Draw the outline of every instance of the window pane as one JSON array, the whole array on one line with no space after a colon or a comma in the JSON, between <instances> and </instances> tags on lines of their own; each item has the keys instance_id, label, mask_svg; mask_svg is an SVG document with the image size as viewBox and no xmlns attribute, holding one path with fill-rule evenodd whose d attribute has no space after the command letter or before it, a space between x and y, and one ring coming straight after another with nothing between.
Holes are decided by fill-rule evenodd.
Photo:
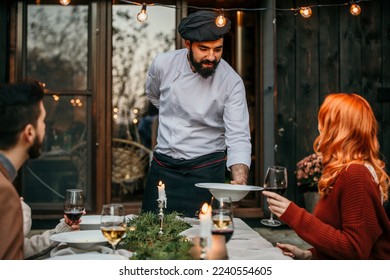
<instances>
[{"instance_id":1,"label":"window pane","mask_svg":"<svg viewBox=\"0 0 390 280\"><path fill-rule=\"evenodd\" d=\"M112 60L112 87L113 93L112 100L113 132L112 175L113 179L112 192L113 200L120 200L124 201L139 200L143 192L144 179L148 168L150 151L153 140L154 128L156 124L156 110L150 106L145 93L145 85L147 73L150 64L157 53L175 49L175 21L176 11L175 7L147 6L148 20L145 22L139 22L136 17L140 10L140 6L128 5L113 5L113 21L112 26L113 34L112 43L113 47Z\"/></svg>"},{"instance_id":2,"label":"window pane","mask_svg":"<svg viewBox=\"0 0 390 280\"><path fill-rule=\"evenodd\" d=\"M90 187L87 191L87 147L86 143L87 137L87 108L88 99L84 96L76 96L72 95L66 96L49 95L44 97L44 103L47 114L45 122L46 124L46 132L42 149L42 155L40 158L28 161L24 167L23 178L24 186L23 191L23 195L30 205L36 203L42 204L51 203L58 203L58 207L48 204L47 207L62 209L63 197L66 189L71 188L79 188L83 189L87 197L90 197ZM39 206L41 209L45 208L44 204Z\"/></svg>"},{"instance_id":3,"label":"window pane","mask_svg":"<svg viewBox=\"0 0 390 280\"><path fill-rule=\"evenodd\" d=\"M87 88L88 52L88 5L67 6L57 5L28 5L27 28L27 77L45 82L49 88L62 89L84 90Z\"/></svg>"}]
</instances>

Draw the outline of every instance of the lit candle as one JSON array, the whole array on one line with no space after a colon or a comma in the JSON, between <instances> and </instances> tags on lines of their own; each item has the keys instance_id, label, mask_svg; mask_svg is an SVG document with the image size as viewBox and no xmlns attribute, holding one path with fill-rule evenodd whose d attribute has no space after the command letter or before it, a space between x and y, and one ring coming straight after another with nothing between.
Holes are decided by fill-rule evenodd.
<instances>
[{"instance_id":1,"label":"lit candle","mask_svg":"<svg viewBox=\"0 0 390 280\"><path fill-rule=\"evenodd\" d=\"M210 206L206 203L204 203L202 207L201 212L199 216L200 222L200 237L209 239L211 242L212 217L211 219L211 206Z\"/></svg>"},{"instance_id":2,"label":"lit candle","mask_svg":"<svg viewBox=\"0 0 390 280\"><path fill-rule=\"evenodd\" d=\"M166 209L167 199L165 191L165 184L162 183L162 181L159 181L158 190L158 200L162 201L163 203L164 201L165 207Z\"/></svg>"}]
</instances>

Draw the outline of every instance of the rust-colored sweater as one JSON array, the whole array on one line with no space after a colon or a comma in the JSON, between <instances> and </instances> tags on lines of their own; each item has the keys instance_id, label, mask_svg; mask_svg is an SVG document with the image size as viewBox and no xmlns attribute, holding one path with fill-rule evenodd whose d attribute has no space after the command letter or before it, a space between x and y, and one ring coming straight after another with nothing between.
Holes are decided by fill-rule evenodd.
<instances>
[{"instance_id":1,"label":"rust-colored sweater","mask_svg":"<svg viewBox=\"0 0 390 280\"><path fill-rule=\"evenodd\" d=\"M374 181L372 175L364 165L351 164L348 168L340 173L330 194L325 198L320 199L312 215L292 202L280 218L286 223L304 240L313 246L311 250L314 259L390 259L390 222L387 217L382 203L378 185Z\"/></svg>"}]
</instances>

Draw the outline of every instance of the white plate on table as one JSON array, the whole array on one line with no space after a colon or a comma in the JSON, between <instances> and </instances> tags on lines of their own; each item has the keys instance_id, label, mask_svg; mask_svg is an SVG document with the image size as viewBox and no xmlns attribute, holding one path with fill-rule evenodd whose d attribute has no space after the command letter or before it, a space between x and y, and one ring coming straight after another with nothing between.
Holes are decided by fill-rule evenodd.
<instances>
[{"instance_id":1,"label":"white plate on table","mask_svg":"<svg viewBox=\"0 0 390 280\"><path fill-rule=\"evenodd\" d=\"M106 238L105 238L100 230L85 230L81 231L75 231L65 232L57 234L50 236L50 240L62 243L66 243L68 246L84 250L87 250L91 248L96 245L107 245L108 243Z\"/></svg>"},{"instance_id":2,"label":"white plate on table","mask_svg":"<svg viewBox=\"0 0 390 280\"><path fill-rule=\"evenodd\" d=\"M231 197L232 201L235 202L240 200L246 196L249 192L250 191L261 191L265 188L259 186L245 185L230 184L218 183L196 183L195 185L196 187L208 189L214 197L218 198L219 197Z\"/></svg>"},{"instance_id":3,"label":"white plate on table","mask_svg":"<svg viewBox=\"0 0 390 280\"><path fill-rule=\"evenodd\" d=\"M99 230L100 228L100 223L101 215L84 215L81 217L80 230ZM127 220L131 219L136 215L131 214L129 215L127 215L126 218ZM64 221L64 218L62 218L61 221Z\"/></svg>"}]
</instances>

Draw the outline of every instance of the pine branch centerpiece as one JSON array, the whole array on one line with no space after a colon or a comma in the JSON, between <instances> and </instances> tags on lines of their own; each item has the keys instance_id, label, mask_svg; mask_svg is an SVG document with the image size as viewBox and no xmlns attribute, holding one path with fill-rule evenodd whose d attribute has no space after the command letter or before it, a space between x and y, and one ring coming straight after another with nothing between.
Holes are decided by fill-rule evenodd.
<instances>
[{"instance_id":1,"label":"pine branch centerpiece","mask_svg":"<svg viewBox=\"0 0 390 280\"><path fill-rule=\"evenodd\" d=\"M117 248L126 249L134 253L131 259L138 260L188 260L193 259L190 253L193 243L184 236L178 234L191 227L188 223L178 218L181 215L175 211L164 216L164 234L159 234L160 228L160 219L157 213L147 212L134 217L128 221L126 235Z\"/></svg>"}]
</instances>

